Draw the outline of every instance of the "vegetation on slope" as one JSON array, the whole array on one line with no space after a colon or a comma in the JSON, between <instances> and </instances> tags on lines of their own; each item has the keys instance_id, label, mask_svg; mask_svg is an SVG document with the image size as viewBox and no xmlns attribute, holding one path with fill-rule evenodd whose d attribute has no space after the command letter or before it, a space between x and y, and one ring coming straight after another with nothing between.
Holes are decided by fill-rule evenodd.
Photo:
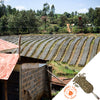
<instances>
[{"instance_id":1,"label":"vegetation on slope","mask_svg":"<svg viewBox=\"0 0 100 100\"><path fill-rule=\"evenodd\" d=\"M34 10L24 10L20 11L15 8L13 8L10 6L0 5L0 35L5 35L20 34L39 33L43 34L47 33L51 34L56 33L54 34L61 33L68 33L69 28L71 32L76 33L100 33L100 8L94 8L96 9L90 8L88 13L85 14L81 14L76 11L71 13L68 13L67 11L62 14L55 14L56 7L53 4L50 8L50 5L47 3L45 3L42 10L32 11ZM69 25L68 27L66 26Z\"/></svg>"}]
</instances>

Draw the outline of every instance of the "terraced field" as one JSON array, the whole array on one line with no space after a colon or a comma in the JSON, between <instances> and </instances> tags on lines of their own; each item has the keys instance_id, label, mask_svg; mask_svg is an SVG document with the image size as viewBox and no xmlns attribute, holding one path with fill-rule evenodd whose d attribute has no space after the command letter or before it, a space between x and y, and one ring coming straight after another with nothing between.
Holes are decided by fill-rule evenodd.
<instances>
[{"instance_id":1,"label":"terraced field","mask_svg":"<svg viewBox=\"0 0 100 100\"><path fill-rule=\"evenodd\" d=\"M22 56L26 56L36 58L43 59L51 61L57 61L61 62L66 63L70 66L75 66L84 67L86 63L92 59L100 50L100 35L91 35L93 36L87 35L34 35L28 36L22 36L21 43L21 54ZM17 44L18 44L18 36L1 36L0 38L7 41ZM17 53L18 50L16 49L11 52L13 53Z\"/></svg>"}]
</instances>

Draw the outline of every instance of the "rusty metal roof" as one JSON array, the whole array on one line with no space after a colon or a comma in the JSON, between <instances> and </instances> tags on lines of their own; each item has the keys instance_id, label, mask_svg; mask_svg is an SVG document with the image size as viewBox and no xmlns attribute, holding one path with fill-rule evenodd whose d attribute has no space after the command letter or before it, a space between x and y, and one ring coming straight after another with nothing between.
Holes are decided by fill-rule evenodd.
<instances>
[{"instance_id":1,"label":"rusty metal roof","mask_svg":"<svg viewBox=\"0 0 100 100\"><path fill-rule=\"evenodd\" d=\"M18 46L9 42L8 42L4 40L0 39L0 51L7 50L7 49L11 49L18 48Z\"/></svg>"},{"instance_id":2,"label":"rusty metal roof","mask_svg":"<svg viewBox=\"0 0 100 100\"><path fill-rule=\"evenodd\" d=\"M8 79L14 68L18 60L19 56L18 54L7 54L1 53L0 56L0 79L4 80L8 80Z\"/></svg>"},{"instance_id":3,"label":"rusty metal roof","mask_svg":"<svg viewBox=\"0 0 100 100\"><path fill-rule=\"evenodd\" d=\"M72 79L67 79L64 77L59 77L59 79L63 81L65 84L62 83L59 81L54 77L52 77L52 84L60 86L65 86L66 83L67 85L71 80Z\"/></svg>"}]
</instances>

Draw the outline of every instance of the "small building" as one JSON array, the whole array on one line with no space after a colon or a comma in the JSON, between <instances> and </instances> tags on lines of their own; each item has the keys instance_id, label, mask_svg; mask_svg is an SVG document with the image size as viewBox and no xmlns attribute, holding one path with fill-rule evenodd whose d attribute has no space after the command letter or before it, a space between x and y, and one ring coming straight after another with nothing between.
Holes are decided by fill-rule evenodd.
<instances>
[{"instance_id":1,"label":"small building","mask_svg":"<svg viewBox=\"0 0 100 100\"><path fill-rule=\"evenodd\" d=\"M47 100L50 100L51 96L50 81L51 77L48 73L47 70L51 70L51 68L50 67L46 65L46 61L38 59L30 58L26 57L22 57L22 55L19 59L19 56L16 54L0 54L0 100L40 100L43 96L50 99ZM4 58L6 57L7 59Z\"/></svg>"},{"instance_id":2,"label":"small building","mask_svg":"<svg viewBox=\"0 0 100 100\"><path fill-rule=\"evenodd\" d=\"M46 63L47 61L45 60L37 59L29 57L19 56L19 54L12 54L0 53L0 100L41 100L43 98L48 98L46 99L51 100L51 85L50 87L51 76L48 72L47 70L50 70L51 72L51 67L47 66Z\"/></svg>"},{"instance_id":3,"label":"small building","mask_svg":"<svg viewBox=\"0 0 100 100\"><path fill-rule=\"evenodd\" d=\"M52 84L52 90L59 91L63 88L66 86L64 85L67 85L71 80L71 78L66 79L65 77L59 77L59 80L57 78L53 77L52 78L52 82L51 80ZM61 80L62 81L64 82L62 84ZM61 81L59 81L60 79Z\"/></svg>"}]
</instances>

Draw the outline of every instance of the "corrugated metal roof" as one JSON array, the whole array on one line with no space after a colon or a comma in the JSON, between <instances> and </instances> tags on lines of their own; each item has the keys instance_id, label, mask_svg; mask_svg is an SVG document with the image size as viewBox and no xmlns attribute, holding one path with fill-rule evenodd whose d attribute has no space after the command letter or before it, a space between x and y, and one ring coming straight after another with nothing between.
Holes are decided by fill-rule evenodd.
<instances>
[{"instance_id":1,"label":"corrugated metal roof","mask_svg":"<svg viewBox=\"0 0 100 100\"><path fill-rule=\"evenodd\" d=\"M0 79L7 80L8 80L8 79L14 68L18 60L19 56L18 54L2 54L4 53L0 54Z\"/></svg>"},{"instance_id":2,"label":"corrugated metal roof","mask_svg":"<svg viewBox=\"0 0 100 100\"><path fill-rule=\"evenodd\" d=\"M66 83L67 85L71 80L72 79L67 79L64 77L59 77L59 79L63 81L65 84L62 83L59 81L54 77L52 77L52 84L61 86L65 86Z\"/></svg>"},{"instance_id":3,"label":"corrugated metal roof","mask_svg":"<svg viewBox=\"0 0 100 100\"><path fill-rule=\"evenodd\" d=\"M7 49L11 49L18 48L18 46L9 42L5 41L1 39L0 40L0 51L7 50Z\"/></svg>"}]
</instances>

